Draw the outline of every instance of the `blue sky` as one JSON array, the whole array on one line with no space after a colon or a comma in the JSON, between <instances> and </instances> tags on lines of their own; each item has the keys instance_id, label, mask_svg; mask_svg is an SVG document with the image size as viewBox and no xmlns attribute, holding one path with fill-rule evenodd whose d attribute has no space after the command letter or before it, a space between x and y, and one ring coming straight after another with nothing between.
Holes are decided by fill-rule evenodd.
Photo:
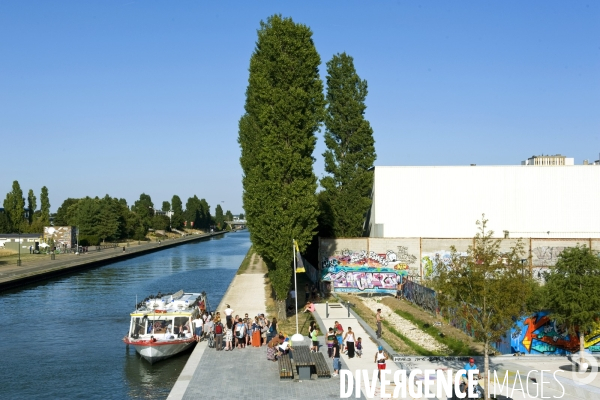
<instances>
[{"instance_id":1,"label":"blue sky","mask_svg":"<svg viewBox=\"0 0 600 400\"><path fill-rule=\"evenodd\" d=\"M373 127L378 157L376 165L417 165L516 164L532 155L560 153L575 158L575 164L600 158L600 3L592 1L495 1L387 1L217 2L183 1L122 1L1 1L0 10L0 195L3 199L16 178L25 192L48 186L53 212L67 197L102 196L125 197L130 204L143 192L150 194L156 206L178 194L184 202L194 194L209 201L212 212L218 203L235 213L242 212L242 194L237 125L243 110L249 63L260 21L278 12L310 27L323 63L320 73L325 79L325 62L343 50L354 57L356 70L369 83L366 117ZM323 177L323 141L320 133L314 169L318 177Z\"/></svg>"}]
</instances>

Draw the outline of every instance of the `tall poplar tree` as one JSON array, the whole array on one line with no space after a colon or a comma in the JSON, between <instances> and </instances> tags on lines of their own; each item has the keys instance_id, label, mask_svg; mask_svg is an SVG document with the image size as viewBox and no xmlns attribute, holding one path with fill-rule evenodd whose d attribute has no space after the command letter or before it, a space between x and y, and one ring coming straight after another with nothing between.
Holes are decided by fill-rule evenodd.
<instances>
[{"instance_id":1,"label":"tall poplar tree","mask_svg":"<svg viewBox=\"0 0 600 400\"><path fill-rule=\"evenodd\" d=\"M255 49L250 59L249 78L246 94L245 113L240 119L238 141L241 148L240 162L243 170L244 208L253 246L266 263L279 305L280 316L282 309L282 300L286 299L291 285L292 267L292 239L296 239L302 252L314 235L317 225L316 177L313 171L313 153L316 141L315 134L324 118L324 107L323 84L319 77L318 67L321 61L313 42L311 28L275 14L261 22Z\"/></svg>"},{"instance_id":2,"label":"tall poplar tree","mask_svg":"<svg viewBox=\"0 0 600 400\"><path fill-rule=\"evenodd\" d=\"M327 218L320 218L329 227L321 227L321 230L330 232L336 237L353 237L362 236L365 215L371 205L370 195L373 183L373 172L369 170L373 165L376 158L372 128L364 116L366 108L365 101L367 94L367 82L358 76L353 63L353 58L345 53L335 55L327 64L327 96L328 106L325 121L325 142L327 149L323 155L325 160L325 171L331 175L320 180L324 190L322 198L323 202L321 212L327 214Z\"/></svg>"},{"instance_id":3,"label":"tall poplar tree","mask_svg":"<svg viewBox=\"0 0 600 400\"><path fill-rule=\"evenodd\" d=\"M50 204L47 186L43 186L41 189L40 199L41 205L41 213L40 218L43 226L50 226Z\"/></svg>"},{"instance_id":4,"label":"tall poplar tree","mask_svg":"<svg viewBox=\"0 0 600 400\"><path fill-rule=\"evenodd\" d=\"M224 225L225 218L224 215L222 208L220 204L218 204L215 209L215 222L219 229L223 229Z\"/></svg>"},{"instance_id":5,"label":"tall poplar tree","mask_svg":"<svg viewBox=\"0 0 600 400\"><path fill-rule=\"evenodd\" d=\"M181 200L178 195L174 195L171 200L171 204L173 212L171 219L171 227L177 229L181 229L183 226L183 205Z\"/></svg>"},{"instance_id":6,"label":"tall poplar tree","mask_svg":"<svg viewBox=\"0 0 600 400\"><path fill-rule=\"evenodd\" d=\"M12 232L21 231L24 218L25 199L24 199L22 190L18 181L14 180L12 186L12 190L7 194L3 204L7 218L10 222Z\"/></svg>"},{"instance_id":7,"label":"tall poplar tree","mask_svg":"<svg viewBox=\"0 0 600 400\"><path fill-rule=\"evenodd\" d=\"M29 189L27 201L28 214L29 224L31 225L33 221L34 213L37 206L37 200L35 195L32 189Z\"/></svg>"}]
</instances>

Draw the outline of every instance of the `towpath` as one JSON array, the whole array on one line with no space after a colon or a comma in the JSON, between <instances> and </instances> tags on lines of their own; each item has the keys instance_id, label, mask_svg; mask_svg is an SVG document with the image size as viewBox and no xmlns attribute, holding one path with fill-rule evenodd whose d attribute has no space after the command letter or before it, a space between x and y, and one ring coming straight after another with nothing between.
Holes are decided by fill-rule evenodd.
<instances>
[{"instance_id":1,"label":"towpath","mask_svg":"<svg viewBox=\"0 0 600 400\"><path fill-rule=\"evenodd\" d=\"M194 235L189 235L184 237L156 242L143 242L138 245L133 243L123 251L123 247L107 248L96 252L91 245L88 252L77 255L72 253L68 254L57 254L53 261L50 255L23 255L22 266L18 266L13 262L9 263L0 259L0 291L3 290L82 269L89 268L122 260L180 245L208 238L212 236L222 235L227 232L217 232Z\"/></svg>"}]
</instances>

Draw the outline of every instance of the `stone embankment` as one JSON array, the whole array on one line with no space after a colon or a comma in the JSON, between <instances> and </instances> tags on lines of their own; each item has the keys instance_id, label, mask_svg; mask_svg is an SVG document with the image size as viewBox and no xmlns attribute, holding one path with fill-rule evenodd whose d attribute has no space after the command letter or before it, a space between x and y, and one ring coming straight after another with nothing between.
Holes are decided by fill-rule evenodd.
<instances>
[{"instance_id":1,"label":"stone embankment","mask_svg":"<svg viewBox=\"0 0 600 400\"><path fill-rule=\"evenodd\" d=\"M378 302L372 298L363 298L362 300L366 306L373 310L381 308L384 319L396 330L416 344L429 351L441 353L448 353L449 349L444 345L440 343L433 337L427 333L423 332L419 327L395 313L391 308L384 304Z\"/></svg>"}]
</instances>

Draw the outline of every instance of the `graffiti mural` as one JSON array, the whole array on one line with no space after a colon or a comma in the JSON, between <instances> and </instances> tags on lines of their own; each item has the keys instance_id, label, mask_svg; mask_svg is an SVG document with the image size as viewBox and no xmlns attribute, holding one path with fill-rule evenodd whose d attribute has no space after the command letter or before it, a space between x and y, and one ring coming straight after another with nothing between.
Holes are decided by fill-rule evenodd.
<instances>
[{"instance_id":1,"label":"graffiti mural","mask_svg":"<svg viewBox=\"0 0 600 400\"><path fill-rule=\"evenodd\" d=\"M448 250L440 250L433 252L426 252L422 253L421 264L423 266L423 270L424 278L430 278L433 274L438 265L443 264L449 266L451 262L452 253ZM462 257L467 257L467 252L458 252L457 254Z\"/></svg>"},{"instance_id":2,"label":"graffiti mural","mask_svg":"<svg viewBox=\"0 0 600 400\"><path fill-rule=\"evenodd\" d=\"M547 267L554 266L558 260L559 256L566 247L562 246L539 246L531 249L532 253L532 261L534 267Z\"/></svg>"},{"instance_id":3,"label":"graffiti mural","mask_svg":"<svg viewBox=\"0 0 600 400\"><path fill-rule=\"evenodd\" d=\"M578 352L580 344L578 335L570 335L565 328L549 318L549 311L543 311L535 314L531 316L520 319L515 327L507 334L502 342L497 344L496 348L504 353L542 354L559 355L566 355L572 353ZM600 326L597 329L584 336L584 347L589 351L593 353L600 353Z\"/></svg>"},{"instance_id":4,"label":"graffiti mural","mask_svg":"<svg viewBox=\"0 0 600 400\"><path fill-rule=\"evenodd\" d=\"M421 307L425 310L435 315L438 310L437 296L435 291L412 281L404 279L404 283L402 289L402 293L404 298Z\"/></svg>"},{"instance_id":5,"label":"graffiti mural","mask_svg":"<svg viewBox=\"0 0 600 400\"><path fill-rule=\"evenodd\" d=\"M334 291L343 292L358 292L395 293L397 285L402 277L407 275L408 265L416 262L417 257L408 253L407 247L398 246L397 251L389 250L382 254L366 250L354 251L346 249L336 253L330 257L324 257L321 264L321 280L331 282Z\"/></svg>"}]
</instances>

